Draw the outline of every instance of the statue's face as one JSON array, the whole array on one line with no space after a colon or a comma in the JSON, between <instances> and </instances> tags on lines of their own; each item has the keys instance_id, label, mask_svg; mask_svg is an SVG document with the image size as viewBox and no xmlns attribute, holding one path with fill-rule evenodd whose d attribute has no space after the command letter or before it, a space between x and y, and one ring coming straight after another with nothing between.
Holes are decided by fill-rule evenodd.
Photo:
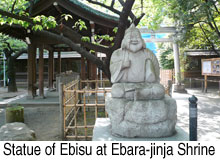
<instances>
[{"instance_id":1,"label":"statue's face","mask_svg":"<svg viewBox=\"0 0 220 160\"><path fill-rule=\"evenodd\" d=\"M126 48L132 52L134 53L142 49L143 47L143 45L142 38L141 38L139 33L137 32L131 32L127 34L124 38L126 38Z\"/></svg>"}]
</instances>

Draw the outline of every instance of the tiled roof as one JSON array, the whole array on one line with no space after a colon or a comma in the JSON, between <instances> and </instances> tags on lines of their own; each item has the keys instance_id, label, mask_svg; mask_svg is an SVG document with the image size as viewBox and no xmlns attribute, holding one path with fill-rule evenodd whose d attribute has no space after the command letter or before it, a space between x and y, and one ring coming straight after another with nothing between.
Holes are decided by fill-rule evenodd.
<instances>
[{"instance_id":1,"label":"tiled roof","mask_svg":"<svg viewBox=\"0 0 220 160\"><path fill-rule=\"evenodd\" d=\"M78 0L66 0L74 4L75 5L76 5L87 11L91 13L102 17L108 19L116 21L120 20L119 19L119 17L108 14L105 13L95 9L83 3ZM35 3L37 3L41 0L35 0Z\"/></svg>"}]
</instances>

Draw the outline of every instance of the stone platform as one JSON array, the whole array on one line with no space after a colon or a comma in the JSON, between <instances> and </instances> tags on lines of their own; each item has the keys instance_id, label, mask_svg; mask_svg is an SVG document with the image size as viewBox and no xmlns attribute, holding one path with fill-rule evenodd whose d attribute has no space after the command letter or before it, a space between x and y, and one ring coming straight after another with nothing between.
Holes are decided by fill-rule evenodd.
<instances>
[{"instance_id":1,"label":"stone platform","mask_svg":"<svg viewBox=\"0 0 220 160\"><path fill-rule=\"evenodd\" d=\"M113 136L111 133L110 120L109 118L97 118L94 128L93 132L93 136L92 140L95 141L188 141L189 139L189 135L184 130L177 126L176 127L176 134L170 137L156 138L126 138Z\"/></svg>"}]
</instances>

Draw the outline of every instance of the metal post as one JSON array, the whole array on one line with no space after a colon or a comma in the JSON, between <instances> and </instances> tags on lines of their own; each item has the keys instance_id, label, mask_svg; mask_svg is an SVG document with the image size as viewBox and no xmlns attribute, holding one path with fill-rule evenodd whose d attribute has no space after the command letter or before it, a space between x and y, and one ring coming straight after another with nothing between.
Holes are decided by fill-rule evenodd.
<instances>
[{"instance_id":1,"label":"metal post","mask_svg":"<svg viewBox=\"0 0 220 160\"><path fill-rule=\"evenodd\" d=\"M190 79L190 90L192 87L192 79L190 77L189 81Z\"/></svg>"},{"instance_id":2,"label":"metal post","mask_svg":"<svg viewBox=\"0 0 220 160\"><path fill-rule=\"evenodd\" d=\"M103 87L103 83L102 79L103 81L102 73L103 75L101 68L100 70L100 78L101 82L100 80L101 84L100 83L101 87L100 85L101 89ZM100 60L102 61L102 56L101 54Z\"/></svg>"},{"instance_id":3,"label":"metal post","mask_svg":"<svg viewBox=\"0 0 220 160\"><path fill-rule=\"evenodd\" d=\"M189 98L189 119L190 117L189 124L190 128L189 129L189 135L190 141L197 141L197 100L198 102L197 96L196 98L193 94L193 96Z\"/></svg>"},{"instance_id":4,"label":"metal post","mask_svg":"<svg viewBox=\"0 0 220 160\"><path fill-rule=\"evenodd\" d=\"M3 79L4 87L6 87L6 68L5 59L6 61L5 52L4 55L3 62L3 66L4 78Z\"/></svg>"},{"instance_id":5,"label":"metal post","mask_svg":"<svg viewBox=\"0 0 220 160\"><path fill-rule=\"evenodd\" d=\"M201 83L202 82L201 86L202 84L202 92L204 92L204 81L202 79Z\"/></svg>"}]
</instances>

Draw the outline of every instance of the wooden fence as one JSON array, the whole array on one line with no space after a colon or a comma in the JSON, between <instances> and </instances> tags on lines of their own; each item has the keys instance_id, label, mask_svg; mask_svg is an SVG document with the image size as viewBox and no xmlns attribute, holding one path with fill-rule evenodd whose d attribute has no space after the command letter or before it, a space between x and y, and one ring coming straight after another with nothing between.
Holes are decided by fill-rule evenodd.
<instances>
[{"instance_id":1,"label":"wooden fence","mask_svg":"<svg viewBox=\"0 0 220 160\"><path fill-rule=\"evenodd\" d=\"M108 93L110 93L110 84L108 80L81 80L81 81L77 80L65 85L61 84L60 89L61 87L60 93L62 97L60 105L61 113L61 117L63 121L61 128L62 136L68 139L81 140L90 140L92 137L93 128L97 117L107 117L105 110L105 98Z\"/></svg>"}]
</instances>

